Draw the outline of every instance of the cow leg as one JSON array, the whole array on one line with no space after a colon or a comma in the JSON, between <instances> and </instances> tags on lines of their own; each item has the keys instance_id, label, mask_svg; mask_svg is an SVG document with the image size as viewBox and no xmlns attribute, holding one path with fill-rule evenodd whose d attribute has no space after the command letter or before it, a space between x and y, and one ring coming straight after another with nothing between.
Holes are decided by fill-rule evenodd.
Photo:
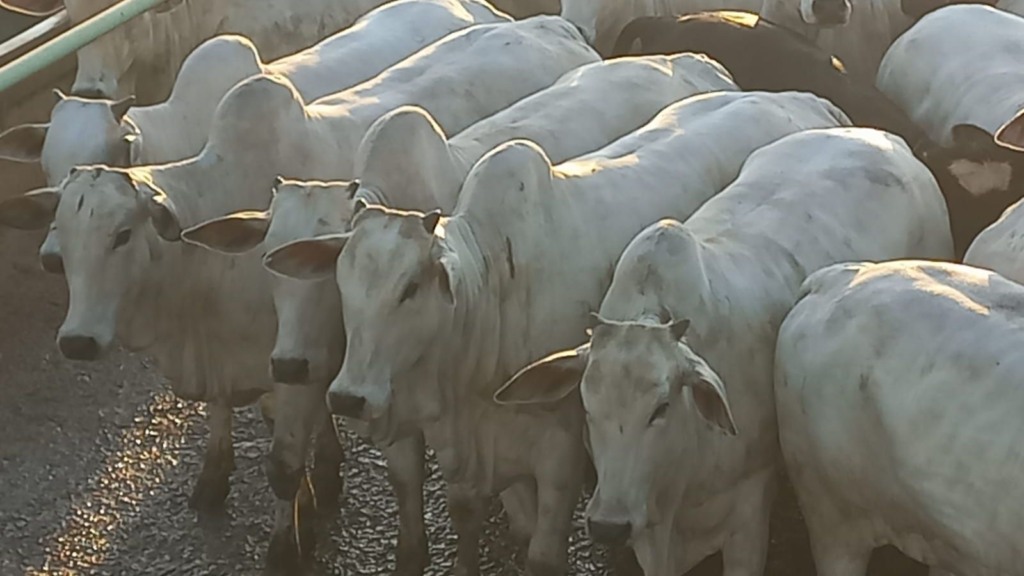
<instances>
[{"instance_id":1,"label":"cow leg","mask_svg":"<svg viewBox=\"0 0 1024 576\"><path fill-rule=\"evenodd\" d=\"M344 489L344 479L342 467L344 463L345 451L336 434L331 416L322 398L324 394L320 391L320 399L317 405L319 412L320 427L316 432L314 448L314 461L311 479L317 508L320 512L337 509L339 499Z\"/></svg>"},{"instance_id":2,"label":"cow leg","mask_svg":"<svg viewBox=\"0 0 1024 576\"><path fill-rule=\"evenodd\" d=\"M537 494L535 481L517 483L511 486L501 493L501 500L507 516L511 535L518 545L527 546L536 526L537 518Z\"/></svg>"},{"instance_id":3,"label":"cow leg","mask_svg":"<svg viewBox=\"0 0 1024 576\"><path fill-rule=\"evenodd\" d=\"M276 397L274 393L269 393L261 396L258 401L258 405L262 419L270 432L272 436L274 432L275 420L276 403L275 401Z\"/></svg>"},{"instance_id":4,"label":"cow leg","mask_svg":"<svg viewBox=\"0 0 1024 576\"><path fill-rule=\"evenodd\" d=\"M429 557L424 519L424 504L423 487L425 480L425 442L422 434L417 434L411 437L403 439L382 450L387 462L389 480L398 501L399 517L399 530L396 555L396 574L403 576L420 576L426 568Z\"/></svg>"},{"instance_id":5,"label":"cow leg","mask_svg":"<svg viewBox=\"0 0 1024 576\"><path fill-rule=\"evenodd\" d=\"M455 576L479 576L479 547L482 528L487 512L487 502L485 498L481 498L473 491L462 486L454 485L449 485L448 492L448 507L453 527L457 536L457 558L454 572Z\"/></svg>"},{"instance_id":6,"label":"cow leg","mask_svg":"<svg viewBox=\"0 0 1024 576\"><path fill-rule=\"evenodd\" d=\"M552 457L541 461L540 467L535 472L537 501L535 529L531 537L527 557L527 576L563 576L568 570L568 542L572 529L572 515L580 496L587 459L585 447L575 436L551 447Z\"/></svg>"},{"instance_id":7,"label":"cow leg","mask_svg":"<svg viewBox=\"0 0 1024 576\"><path fill-rule=\"evenodd\" d=\"M814 499L800 497L800 506L807 522L813 559L819 576L865 576L874 546L871 542L866 541L856 522L846 518L836 510L827 497L822 497L824 493L816 491Z\"/></svg>"},{"instance_id":8,"label":"cow leg","mask_svg":"<svg viewBox=\"0 0 1024 576\"><path fill-rule=\"evenodd\" d=\"M760 576L764 573L769 543L769 525L771 509L777 492L777 476L773 468L750 480L737 494L737 504L732 521L734 528L723 547L723 576Z\"/></svg>"},{"instance_id":9,"label":"cow leg","mask_svg":"<svg viewBox=\"0 0 1024 576\"><path fill-rule=\"evenodd\" d=\"M312 520L313 500L305 470L305 462L310 438L313 433L319 412L325 412L322 389L315 387L304 387L276 384L274 388L274 410L275 422L270 452L265 461L265 473L269 484L276 498L275 509L275 518L266 560L268 571L279 570L285 574L294 571L310 558L307 553L312 550L314 532Z\"/></svg>"},{"instance_id":10,"label":"cow leg","mask_svg":"<svg viewBox=\"0 0 1024 576\"><path fill-rule=\"evenodd\" d=\"M302 474L297 492L293 500L278 499L275 504L274 526L272 532L267 554L265 574L274 574L289 575L303 572L312 559L315 548L314 500L308 476Z\"/></svg>"},{"instance_id":11,"label":"cow leg","mask_svg":"<svg viewBox=\"0 0 1024 576\"><path fill-rule=\"evenodd\" d=\"M209 438L202 469L189 501L190 508L200 510L212 510L222 507L229 491L230 474L234 469L234 456L232 438L232 409L230 403L224 399L208 403Z\"/></svg>"}]
</instances>

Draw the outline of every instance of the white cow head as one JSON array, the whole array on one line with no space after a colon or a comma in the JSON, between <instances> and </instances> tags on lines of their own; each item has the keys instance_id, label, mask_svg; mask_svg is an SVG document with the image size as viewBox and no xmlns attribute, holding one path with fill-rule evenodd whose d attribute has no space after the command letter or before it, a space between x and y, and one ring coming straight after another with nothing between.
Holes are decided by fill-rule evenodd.
<instances>
[{"instance_id":1,"label":"white cow head","mask_svg":"<svg viewBox=\"0 0 1024 576\"><path fill-rule=\"evenodd\" d=\"M342 369L329 388L328 403L334 413L370 422L370 435L376 442L391 441L411 431L411 427L424 419L437 417L439 409L431 379L437 368L426 363L438 334L444 333L450 324L454 306L453 263L445 246L440 213L436 211L424 214L369 205L355 216L352 232L293 243L267 255L267 266L279 273L298 278L317 278L330 274L336 259L336 280L341 296L347 343Z\"/></svg>"},{"instance_id":2,"label":"white cow head","mask_svg":"<svg viewBox=\"0 0 1024 576\"><path fill-rule=\"evenodd\" d=\"M20 162L40 162L49 187L56 187L69 173L74 166L93 164L106 164L114 166L127 166L131 162L139 131L125 115L134 102L134 96L129 96L120 100L90 99L64 95L60 90L54 90L58 102L52 110L49 123L18 125L0 134L0 158ZM39 252L42 269L52 273L63 273L63 266L53 223ZM15 225L21 218L10 218L0 215L0 225ZM0 204L0 213L11 207Z\"/></svg>"},{"instance_id":3,"label":"white cow head","mask_svg":"<svg viewBox=\"0 0 1024 576\"><path fill-rule=\"evenodd\" d=\"M659 501L658 483L664 478L663 465L684 466L695 457L694 435L684 431L705 422L729 434L737 434L723 383L717 374L690 346L684 337L690 323L686 320L661 322L647 321L617 322L599 319L591 334L591 342L572 351L558 352L523 369L495 394L495 400L506 405L551 402L571 394L579 384L587 419L589 440L599 480L587 513L591 537L601 543L622 544L635 532L666 521L662 515L674 508L674 503ZM685 481L677 473L671 482Z\"/></svg>"},{"instance_id":4,"label":"white cow head","mask_svg":"<svg viewBox=\"0 0 1024 576\"><path fill-rule=\"evenodd\" d=\"M270 208L266 211L245 211L214 219L183 231L182 238L186 241L223 254L243 254L261 245L269 253L298 240L324 235L348 232L356 204L354 198L359 182L335 182L301 181L278 178ZM274 274L272 278L272 289L278 324L277 337L270 361L272 376L276 382L287 384L328 383L340 368L344 342L344 331L337 285L332 275L316 281L305 281ZM322 264L333 272L336 256Z\"/></svg>"},{"instance_id":5,"label":"white cow head","mask_svg":"<svg viewBox=\"0 0 1024 576\"><path fill-rule=\"evenodd\" d=\"M159 297L147 283L146 272L153 261L161 257L157 243L161 240L176 241L181 233L168 196L133 171L99 166L74 168L62 185L55 217L69 291L69 307L65 320L58 333L58 345L64 356L78 360L96 360L110 347L121 322L153 323L156 319L142 311L125 309L146 300Z\"/></svg>"}]
</instances>

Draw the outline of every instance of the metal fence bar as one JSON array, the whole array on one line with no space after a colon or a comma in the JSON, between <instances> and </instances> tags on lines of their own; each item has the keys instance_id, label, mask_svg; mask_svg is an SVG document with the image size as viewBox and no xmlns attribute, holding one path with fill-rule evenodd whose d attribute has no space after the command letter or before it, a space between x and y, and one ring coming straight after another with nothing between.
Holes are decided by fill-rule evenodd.
<instances>
[{"instance_id":1,"label":"metal fence bar","mask_svg":"<svg viewBox=\"0 0 1024 576\"><path fill-rule=\"evenodd\" d=\"M119 3L99 13L57 37L25 54L15 60L0 68L0 94L39 71L44 69L68 55L135 17L168 0L124 0Z\"/></svg>"}]
</instances>

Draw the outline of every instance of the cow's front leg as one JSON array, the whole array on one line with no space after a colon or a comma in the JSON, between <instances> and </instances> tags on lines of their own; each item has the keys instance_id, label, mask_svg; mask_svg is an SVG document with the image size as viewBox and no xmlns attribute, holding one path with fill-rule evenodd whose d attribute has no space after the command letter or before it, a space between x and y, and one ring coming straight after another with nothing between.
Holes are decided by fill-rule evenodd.
<instances>
[{"instance_id":1,"label":"cow's front leg","mask_svg":"<svg viewBox=\"0 0 1024 576\"><path fill-rule=\"evenodd\" d=\"M230 476L235 467L232 437L232 409L230 403L224 399L208 403L208 414L209 436L203 466L197 482L192 492L189 503L192 509L207 511L222 508L229 491Z\"/></svg>"},{"instance_id":2,"label":"cow's front leg","mask_svg":"<svg viewBox=\"0 0 1024 576\"><path fill-rule=\"evenodd\" d=\"M403 576L421 576L429 560L427 538L424 520L424 502L423 487L425 480L425 442L422 434L417 434L408 438L403 439L381 450L387 461L389 480L398 501L399 523L399 530L396 555L396 574Z\"/></svg>"},{"instance_id":3,"label":"cow's front leg","mask_svg":"<svg viewBox=\"0 0 1024 576\"><path fill-rule=\"evenodd\" d=\"M454 572L455 576L478 576L480 560L479 546L482 528L487 512L487 499L479 497L474 490L458 485L449 485L448 492L448 507L453 527L457 536L457 556Z\"/></svg>"},{"instance_id":4,"label":"cow's front leg","mask_svg":"<svg viewBox=\"0 0 1024 576\"><path fill-rule=\"evenodd\" d=\"M734 515L732 522L734 529L723 546L723 576L760 576L764 573L769 543L769 531L770 513L777 491L778 480L774 469L768 469L749 481L738 492Z\"/></svg>"},{"instance_id":5,"label":"cow's front leg","mask_svg":"<svg viewBox=\"0 0 1024 576\"><path fill-rule=\"evenodd\" d=\"M552 458L541 463L536 472L537 509L535 530L531 536L527 559L527 576L563 576L568 570L568 542L572 529L572 515L578 501L582 487L587 459L583 444L569 441L560 449L551 449Z\"/></svg>"},{"instance_id":6,"label":"cow's front leg","mask_svg":"<svg viewBox=\"0 0 1024 576\"><path fill-rule=\"evenodd\" d=\"M334 427L331 416L323 399L324 393L320 391L317 403L320 425L317 431L314 446L314 462L311 478L317 509L321 512L331 512L337 509L338 501L344 489L344 475L343 468L345 453Z\"/></svg>"}]
</instances>

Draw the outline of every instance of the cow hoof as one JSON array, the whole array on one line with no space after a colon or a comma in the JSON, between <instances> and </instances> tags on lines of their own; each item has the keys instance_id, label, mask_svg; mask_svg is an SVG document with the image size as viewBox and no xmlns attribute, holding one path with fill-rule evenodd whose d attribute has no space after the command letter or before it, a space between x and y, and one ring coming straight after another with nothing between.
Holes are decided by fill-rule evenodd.
<instances>
[{"instance_id":1,"label":"cow hoof","mask_svg":"<svg viewBox=\"0 0 1024 576\"><path fill-rule=\"evenodd\" d=\"M322 514L331 514L338 510L340 500L344 490L344 480L336 468L332 469L326 465L322 467L314 467L311 476L316 509Z\"/></svg>"},{"instance_id":2,"label":"cow hoof","mask_svg":"<svg viewBox=\"0 0 1024 576\"><path fill-rule=\"evenodd\" d=\"M194 510L211 512L222 510L230 489L228 476L202 474L194 487L189 500L189 507Z\"/></svg>"}]
</instances>

